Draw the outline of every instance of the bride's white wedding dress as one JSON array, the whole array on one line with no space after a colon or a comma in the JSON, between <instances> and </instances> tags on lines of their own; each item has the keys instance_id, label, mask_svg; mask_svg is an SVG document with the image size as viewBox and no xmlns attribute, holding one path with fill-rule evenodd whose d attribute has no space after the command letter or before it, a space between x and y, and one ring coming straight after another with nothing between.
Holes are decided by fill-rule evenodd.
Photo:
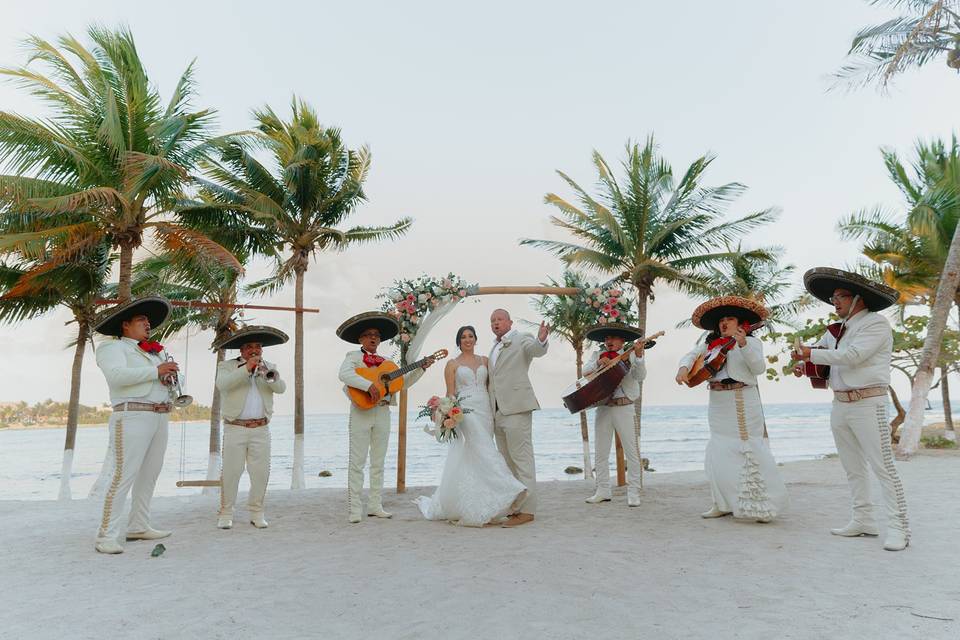
<instances>
[{"instance_id":1,"label":"bride's white wedding dress","mask_svg":"<svg viewBox=\"0 0 960 640\"><path fill-rule=\"evenodd\" d=\"M487 368L482 364L476 371L462 364L455 370L455 390L461 396L461 406L471 409L457 428L459 436L451 441L439 483L432 497L421 496L415 500L425 518L432 520L449 520L465 526L481 526L499 516L507 515L518 496L525 491L525 486L514 477L494 444L493 423L487 387Z\"/></svg>"}]
</instances>

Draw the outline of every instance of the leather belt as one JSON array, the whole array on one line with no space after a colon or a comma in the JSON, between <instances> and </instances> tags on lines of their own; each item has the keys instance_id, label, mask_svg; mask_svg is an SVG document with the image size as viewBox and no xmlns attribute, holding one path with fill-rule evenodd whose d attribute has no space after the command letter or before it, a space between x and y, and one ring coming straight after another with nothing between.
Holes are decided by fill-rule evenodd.
<instances>
[{"instance_id":1,"label":"leather belt","mask_svg":"<svg viewBox=\"0 0 960 640\"><path fill-rule=\"evenodd\" d=\"M886 386L876 386L864 388L841 391L834 391L834 397L837 401L844 402L855 402L866 398L883 396L887 394L888 390Z\"/></svg>"},{"instance_id":2,"label":"leather belt","mask_svg":"<svg viewBox=\"0 0 960 640\"><path fill-rule=\"evenodd\" d=\"M247 428L253 428L265 426L270 422L267 418L261 418L259 419L251 419L241 420L243 419L231 420L225 419L224 423L229 425Z\"/></svg>"},{"instance_id":3,"label":"leather belt","mask_svg":"<svg viewBox=\"0 0 960 640\"><path fill-rule=\"evenodd\" d=\"M116 404L111 408L115 411L144 411L158 413L168 413L172 410L172 405L168 403L155 403L137 402L133 401Z\"/></svg>"},{"instance_id":4,"label":"leather belt","mask_svg":"<svg viewBox=\"0 0 960 640\"><path fill-rule=\"evenodd\" d=\"M709 389L712 391L721 391L741 389L747 386L744 382L735 381L730 383L724 382L709 382Z\"/></svg>"},{"instance_id":5,"label":"leather belt","mask_svg":"<svg viewBox=\"0 0 960 640\"><path fill-rule=\"evenodd\" d=\"M605 406L623 406L633 404L633 401L626 397L620 397L609 399L605 404Z\"/></svg>"}]
</instances>

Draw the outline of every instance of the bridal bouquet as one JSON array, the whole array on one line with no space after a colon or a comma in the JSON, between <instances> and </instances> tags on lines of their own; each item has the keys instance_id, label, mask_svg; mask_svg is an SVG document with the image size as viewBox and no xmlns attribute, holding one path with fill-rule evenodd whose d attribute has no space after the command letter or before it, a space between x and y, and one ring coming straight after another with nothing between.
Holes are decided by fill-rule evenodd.
<instances>
[{"instance_id":1,"label":"bridal bouquet","mask_svg":"<svg viewBox=\"0 0 960 640\"><path fill-rule=\"evenodd\" d=\"M458 437L456 427L463 419L465 414L473 410L461 406L460 395L440 397L436 396L431 397L426 404L421 406L417 419L427 417L432 419L436 429L424 428L428 432L435 436L440 443Z\"/></svg>"}]
</instances>

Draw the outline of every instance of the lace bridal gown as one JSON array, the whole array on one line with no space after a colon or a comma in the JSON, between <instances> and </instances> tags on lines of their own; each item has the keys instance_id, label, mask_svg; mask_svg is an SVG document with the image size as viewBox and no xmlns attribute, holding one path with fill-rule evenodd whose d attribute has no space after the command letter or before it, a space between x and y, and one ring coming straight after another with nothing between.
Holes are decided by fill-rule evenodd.
<instances>
[{"instance_id":1,"label":"lace bridal gown","mask_svg":"<svg viewBox=\"0 0 960 640\"><path fill-rule=\"evenodd\" d=\"M449 448L439 484L431 497L421 496L415 500L425 518L432 520L448 520L464 526L481 526L500 516L507 515L517 498L525 491L525 487L511 473L494 443L491 409L487 388L487 367L481 364L476 371L462 364L455 372L456 391L460 395L462 407L471 409L457 428L459 436L448 444Z\"/></svg>"}]
</instances>

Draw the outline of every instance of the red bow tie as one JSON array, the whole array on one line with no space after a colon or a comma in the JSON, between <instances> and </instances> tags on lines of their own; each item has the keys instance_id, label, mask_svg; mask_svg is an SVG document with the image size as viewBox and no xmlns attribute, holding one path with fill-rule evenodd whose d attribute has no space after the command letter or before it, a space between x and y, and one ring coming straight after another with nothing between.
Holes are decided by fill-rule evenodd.
<instances>
[{"instance_id":1,"label":"red bow tie","mask_svg":"<svg viewBox=\"0 0 960 640\"><path fill-rule=\"evenodd\" d=\"M606 358L612 360L620 356L620 353L617 351L606 351L601 354L599 358Z\"/></svg>"},{"instance_id":2,"label":"red bow tie","mask_svg":"<svg viewBox=\"0 0 960 640\"><path fill-rule=\"evenodd\" d=\"M370 354L363 351L363 361L366 366L371 367L376 367L383 363L385 360L384 358L375 354Z\"/></svg>"},{"instance_id":3,"label":"red bow tie","mask_svg":"<svg viewBox=\"0 0 960 640\"><path fill-rule=\"evenodd\" d=\"M164 348L162 344L156 341L145 340L138 342L139 348L148 353L159 354Z\"/></svg>"}]
</instances>

